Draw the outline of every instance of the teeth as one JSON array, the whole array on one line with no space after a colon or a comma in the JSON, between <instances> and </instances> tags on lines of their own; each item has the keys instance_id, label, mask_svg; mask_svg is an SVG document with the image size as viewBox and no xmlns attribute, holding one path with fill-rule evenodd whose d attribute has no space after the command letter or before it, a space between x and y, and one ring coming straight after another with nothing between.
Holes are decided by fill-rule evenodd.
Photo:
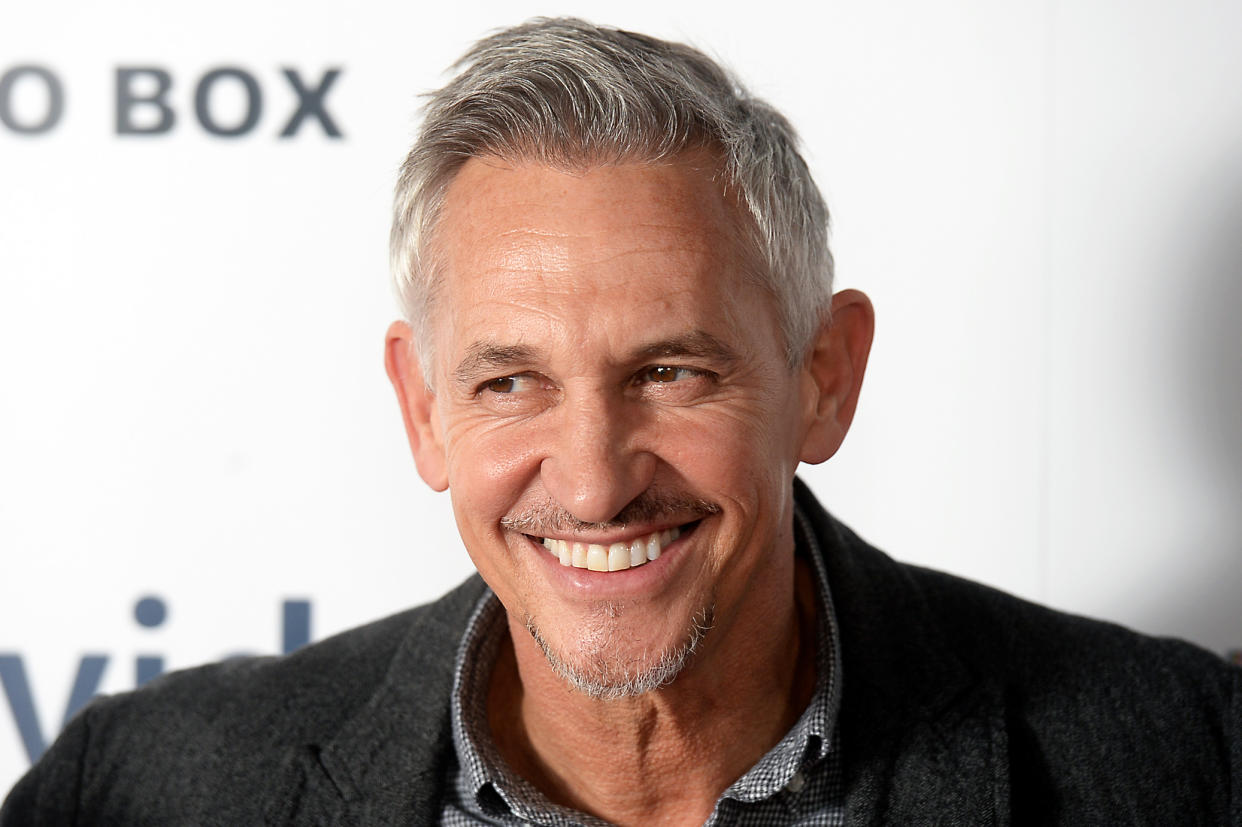
<instances>
[{"instance_id":1,"label":"teeth","mask_svg":"<svg viewBox=\"0 0 1242 827\"><path fill-rule=\"evenodd\" d=\"M642 539L636 539L631 544L629 550L629 567L635 567L647 563L646 546Z\"/></svg>"},{"instance_id":2,"label":"teeth","mask_svg":"<svg viewBox=\"0 0 1242 827\"><path fill-rule=\"evenodd\" d=\"M608 551L603 545L595 544L590 544L587 548L587 562L586 569L593 571L608 571Z\"/></svg>"},{"instance_id":3,"label":"teeth","mask_svg":"<svg viewBox=\"0 0 1242 827\"><path fill-rule=\"evenodd\" d=\"M588 544L552 538L542 538L542 544L562 565L602 572L618 571L639 566L659 558L663 550L680 536L680 528L672 528L650 534L633 540L628 543L618 542L607 546L600 544Z\"/></svg>"}]
</instances>

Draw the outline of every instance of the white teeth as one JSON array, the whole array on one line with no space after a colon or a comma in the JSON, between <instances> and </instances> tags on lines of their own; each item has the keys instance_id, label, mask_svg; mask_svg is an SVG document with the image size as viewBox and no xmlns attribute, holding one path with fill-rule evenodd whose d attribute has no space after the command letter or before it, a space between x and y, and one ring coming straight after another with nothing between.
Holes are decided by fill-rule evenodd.
<instances>
[{"instance_id":1,"label":"white teeth","mask_svg":"<svg viewBox=\"0 0 1242 827\"><path fill-rule=\"evenodd\" d=\"M616 571L630 568L630 563L629 546L625 543L614 543L609 547L608 558L608 571Z\"/></svg>"},{"instance_id":2,"label":"white teeth","mask_svg":"<svg viewBox=\"0 0 1242 827\"><path fill-rule=\"evenodd\" d=\"M593 571L608 571L608 551L603 545L597 544L590 544L587 548L586 569Z\"/></svg>"},{"instance_id":3,"label":"white teeth","mask_svg":"<svg viewBox=\"0 0 1242 827\"><path fill-rule=\"evenodd\" d=\"M658 559L661 553L661 542L660 537L656 534L652 534L647 541L645 551L646 558L650 561Z\"/></svg>"},{"instance_id":4,"label":"white teeth","mask_svg":"<svg viewBox=\"0 0 1242 827\"><path fill-rule=\"evenodd\" d=\"M618 571L639 566L658 559L665 548L681 535L679 527L656 532L625 542L619 542L608 545L574 542L556 538L542 538L542 544L562 565L602 572Z\"/></svg>"}]
</instances>

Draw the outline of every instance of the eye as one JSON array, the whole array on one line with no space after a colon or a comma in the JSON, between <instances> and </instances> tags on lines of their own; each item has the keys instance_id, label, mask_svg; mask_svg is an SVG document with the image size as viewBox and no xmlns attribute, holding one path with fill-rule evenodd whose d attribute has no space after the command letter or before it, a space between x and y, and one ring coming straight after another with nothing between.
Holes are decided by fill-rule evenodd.
<instances>
[{"instance_id":1,"label":"eye","mask_svg":"<svg viewBox=\"0 0 1242 827\"><path fill-rule=\"evenodd\" d=\"M661 365L647 367L638 377L642 381L656 383L670 383L700 376L702 372L684 367Z\"/></svg>"},{"instance_id":2,"label":"eye","mask_svg":"<svg viewBox=\"0 0 1242 827\"><path fill-rule=\"evenodd\" d=\"M516 375L496 378L487 381L480 385L477 392L481 393L486 392L498 394L510 394L532 389L537 385L533 377L525 375Z\"/></svg>"},{"instance_id":3,"label":"eye","mask_svg":"<svg viewBox=\"0 0 1242 827\"><path fill-rule=\"evenodd\" d=\"M718 387L720 375L709 369L679 365L647 365L634 374L631 384L634 393L650 401L673 405L690 405L710 399Z\"/></svg>"}]
</instances>

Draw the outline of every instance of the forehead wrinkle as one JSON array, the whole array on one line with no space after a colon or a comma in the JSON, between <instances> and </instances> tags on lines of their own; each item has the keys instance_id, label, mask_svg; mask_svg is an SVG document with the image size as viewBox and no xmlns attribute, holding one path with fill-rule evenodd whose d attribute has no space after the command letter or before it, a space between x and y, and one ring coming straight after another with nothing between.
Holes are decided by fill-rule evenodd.
<instances>
[{"instance_id":1,"label":"forehead wrinkle","mask_svg":"<svg viewBox=\"0 0 1242 827\"><path fill-rule=\"evenodd\" d=\"M537 239L544 239L563 240L573 237L572 233L565 231L557 231L533 228L531 227L518 227L514 228L495 232L495 237L504 239L513 238L520 238L531 236Z\"/></svg>"},{"instance_id":2,"label":"forehead wrinkle","mask_svg":"<svg viewBox=\"0 0 1242 827\"><path fill-rule=\"evenodd\" d=\"M495 269L502 283L500 289L514 289L507 283L513 274L520 273L538 280L539 289L570 293L620 291L629 293L631 281L653 274L670 278L681 272L717 272L730 265L719 258L709 244L686 244L687 239L675 239L659 246L627 247L622 248L585 244L579 249L560 249L553 255L523 256L520 267L516 256L508 258L504 265ZM669 290L665 296L681 291Z\"/></svg>"},{"instance_id":3,"label":"forehead wrinkle","mask_svg":"<svg viewBox=\"0 0 1242 827\"><path fill-rule=\"evenodd\" d=\"M581 262L585 265L593 265L602 264L647 256L659 256L665 259L660 269L667 270L677 267L688 267L693 266L697 269L710 266L711 261L700 261L701 256L711 251L705 244L702 248L688 246L683 243L671 243L666 246L650 246L639 249L627 249L594 256L588 261ZM668 261L676 256L689 261L678 260Z\"/></svg>"},{"instance_id":4,"label":"forehead wrinkle","mask_svg":"<svg viewBox=\"0 0 1242 827\"><path fill-rule=\"evenodd\" d=\"M505 272L572 274L577 270L629 259L656 256L674 259L663 266L710 266L716 259L715 246L688 233L669 233L673 238L662 239L661 243L627 246L596 244L592 234L542 233L526 230L504 233L512 243L497 253L495 265L490 269ZM599 236L608 241L616 233L600 232ZM555 239L555 244L540 243L544 239ZM581 274L585 280L590 280L590 271Z\"/></svg>"},{"instance_id":5,"label":"forehead wrinkle","mask_svg":"<svg viewBox=\"0 0 1242 827\"><path fill-rule=\"evenodd\" d=\"M568 255L564 241L566 235L541 232L528 229L515 229L496 234L497 239L502 239L506 242L492 252L494 259L489 266L485 265L484 270L498 273L503 281L508 273L526 273L537 275L542 272L561 272L568 269ZM556 243L549 243L547 239L554 239Z\"/></svg>"}]
</instances>

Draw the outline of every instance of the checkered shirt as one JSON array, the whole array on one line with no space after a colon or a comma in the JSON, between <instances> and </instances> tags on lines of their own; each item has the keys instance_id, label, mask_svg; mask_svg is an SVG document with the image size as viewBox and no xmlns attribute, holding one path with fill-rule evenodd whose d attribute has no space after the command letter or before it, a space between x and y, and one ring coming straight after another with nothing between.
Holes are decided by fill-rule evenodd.
<instances>
[{"instance_id":1,"label":"checkered shirt","mask_svg":"<svg viewBox=\"0 0 1242 827\"><path fill-rule=\"evenodd\" d=\"M812 561L818 593L816 673L815 692L806 709L784 738L721 795L706 825L845 825L843 778L836 721L840 702L841 670L836 622L827 576L816 540L801 512L795 514L798 553ZM605 821L554 803L508 767L491 742L485 705L491 668L506 636L506 612L490 589L481 598L467 626L458 652L451 709L456 762L449 762L441 820L444 825L543 825L547 827L596 827Z\"/></svg>"}]
</instances>

